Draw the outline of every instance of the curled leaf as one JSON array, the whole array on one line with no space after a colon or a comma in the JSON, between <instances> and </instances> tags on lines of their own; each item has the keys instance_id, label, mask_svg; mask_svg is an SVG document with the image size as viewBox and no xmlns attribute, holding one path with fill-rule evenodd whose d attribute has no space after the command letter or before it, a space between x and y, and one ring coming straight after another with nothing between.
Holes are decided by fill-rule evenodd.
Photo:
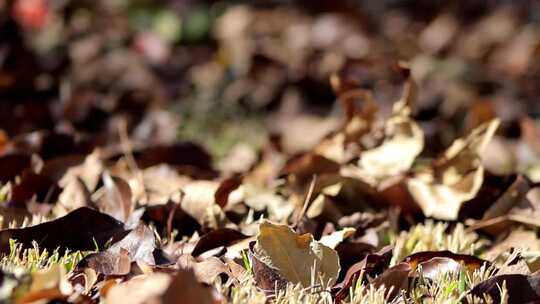
<instances>
[{"instance_id":1,"label":"curled leaf","mask_svg":"<svg viewBox=\"0 0 540 304\"><path fill-rule=\"evenodd\" d=\"M499 124L497 119L476 128L467 136L457 140L437 159L433 162L432 166L421 172L416 173L413 177L406 179L406 186L413 199L420 207L425 215L439 219L450 220L455 220L463 203L475 197L482 184L484 172L480 157L480 153L492 137Z\"/></svg>"}]
</instances>

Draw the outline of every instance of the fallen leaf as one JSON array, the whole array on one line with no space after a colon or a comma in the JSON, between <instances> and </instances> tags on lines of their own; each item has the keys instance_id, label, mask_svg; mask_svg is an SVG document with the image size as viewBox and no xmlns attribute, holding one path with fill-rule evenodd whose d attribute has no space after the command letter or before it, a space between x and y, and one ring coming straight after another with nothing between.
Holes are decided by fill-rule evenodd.
<instances>
[{"instance_id":1,"label":"fallen leaf","mask_svg":"<svg viewBox=\"0 0 540 304\"><path fill-rule=\"evenodd\" d=\"M130 303L136 304L151 303L160 303L159 298L166 292L173 279L171 276L163 273L153 273L151 274L141 275L133 278L128 281L110 287L106 293L105 300L108 303L121 303L129 299ZM187 290L189 291L188 286L182 286L179 290ZM179 303L172 300L168 302L162 301L161 303ZM181 301L178 299L185 299L179 296L177 301Z\"/></svg>"},{"instance_id":2,"label":"fallen leaf","mask_svg":"<svg viewBox=\"0 0 540 304\"><path fill-rule=\"evenodd\" d=\"M144 225L140 225L131 231L123 238L104 251L86 256L76 267L83 268L89 267L100 273L107 275L123 275L129 272L131 262L142 262L149 265L157 265L156 261L154 257L154 252L156 249L156 241L153 233L149 228Z\"/></svg>"},{"instance_id":3,"label":"fallen leaf","mask_svg":"<svg viewBox=\"0 0 540 304\"><path fill-rule=\"evenodd\" d=\"M126 181L119 177L111 176L106 172L103 176L103 187L104 193L96 203L96 204L101 212L108 214L120 221L125 223L133 211L135 206L134 202L132 200L132 193L129 185Z\"/></svg>"},{"instance_id":4,"label":"fallen leaf","mask_svg":"<svg viewBox=\"0 0 540 304\"><path fill-rule=\"evenodd\" d=\"M144 212L141 218L145 223L153 224L159 232L165 231L169 236L173 229L177 230L182 235L191 235L200 229L201 225L177 203L169 202L170 203L160 205L148 206L144 208Z\"/></svg>"},{"instance_id":5,"label":"fallen leaf","mask_svg":"<svg viewBox=\"0 0 540 304\"><path fill-rule=\"evenodd\" d=\"M180 263L183 265L178 265L182 268L189 269L193 270L198 281L209 285L213 284L215 280L219 275L224 274L230 275L229 267L219 259L215 257L211 257L200 262L198 262L194 259L185 263ZM182 261L181 257L178 262Z\"/></svg>"},{"instance_id":6,"label":"fallen leaf","mask_svg":"<svg viewBox=\"0 0 540 304\"><path fill-rule=\"evenodd\" d=\"M162 297L162 304L208 304L215 303L209 290L204 288L197 282L195 274L192 270L179 269L178 273L175 276Z\"/></svg>"},{"instance_id":7,"label":"fallen leaf","mask_svg":"<svg viewBox=\"0 0 540 304\"><path fill-rule=\"evenodd\" d=\"M484 170L479 155L487 143L492 137L499 123L497 119L476 128L467 136L457 140L437 159L433 162L432 166L422 172L418 172L412 177L406 179L406 186L414 201L419 205L423 212L427 216L445 220L455 220L463 203L475 197L482 185Z\"/></svg>"},{"instance_id":8,"label":"fallen leaf","mask_svg":"<svg viewBox=\"0 0 540 304\"><path fill-rule=\"evenodd\" d=\"M334 232L328 235L323 236L319 241L322 244L330 248L335 249L342 242L346 239L352 236L353 236L356 231L354 228L344 228L344 229L337 231Z\"/></svg>"},{"instance_id":9,"label":"fallen leaf","mask_svg":"<svg viewBox=\"0 0 540 304\"><path fill-rule=\"evenodd\" d=\"M368 254L365 257L362 261L356 263L348 268L343 280L334 286L337 290L335 297L335 303L340 303L349 295L350 289L358 280L363 280L368 277L374 277L382 273L388 266L392 257L392 246L386 246L376 253Z\"/></svg>"},{"instance_id":10,"label":"fallen leaf","mask_svg":"<svg viewBox=\"0 0 540 304\"><path fill-rule=\"evenodd\" d=\"M116 241L126 234L122 223L107 215L86 207L75 210L60 218L37 225L25 228L0 230L0 253L9 253L9 240L13 239L19 242L25 248L32 248L32 241L36 241L40 249L45 249L52 253L56 249L60 249L62 252L67 249L71 251L82 250L92 250L96 249L96 244L100 249L110 240Z\"/></svg>"},{"instance_id":11,"label":"fallen leaf","mask_svg":"<svg viewBox=\"0 0 540 304\"><path fill-rule=\"evenodd\" d=\"M178 143L170 145L159 145L153 146L140 150L134 151L133 155L139 168L143 169L163 163L164 163L174 166L180 171L190 175L208 177L212 177L216 175L212 166L212 160L210 154L203 148L199 145L192 143L186 142L184 143Z\"/></svg>"},{"instance_id":12,"label":"fallen leaf","mask_svg":"<svg viewBox=\"0 0 540 304\"><path fill-rule=\"evenodd\" d=\"M87 268L91 269L97 273L102 274L107 276L112 275L125 275L129 273L131 269L131 260L128 251L124 249L120 249L118 252L106 251L95 254L91 254L78 263L77 268Z\"/></svg>"},{"instance_id":13,"label":"fallen leaf","mask_svg":"<svg viewBox=\"0 0 540 304\"><path fill-rule=\"evenodd\" d=\"M312 235L308 234L300 235L296 234L292 229L285 225L279 225L264 221L260 225L257 241L253 248L252 252L253 256L268 267L272 269L289 281L295 284L299 283L306 287L311 285L311 273L313 272L323 276L325 282L329 282L331 286L336 281L340 268L338 255L334 250L314 240Z\"/></svg>"},{"instance_id":14,"label":"fallen leaf","mask_svg":"<svg viewBox=\"0 0 540 304\"><path fill-rule=\"evenodd\" d=\"M438 267L443 272L447 269L454 269L455 265L454 262L464 265L468 271L472 272L478 269L483 265L489 266L492 264L487 261L483 260L471 255L460 254L456 254L449 251L425 251L411 254L402 261L408 263L412 270L416 270L418 266L428 267L428 273L433 275Z\"/></svg>"},{"instance_id":15,"label":"fallen leaf","mask_svg":"<svg viewBox=\"0 0 540 304\"><path fill-rule=\"evenodd\" d=\"M60 265L55 265L50 268L45 270L40 270L32 273L32 282L27 293L16 301L17 304L30 303L34 303L37 301L46 301L63 299L70 295L73 292L71 284L68 282L65 269Z\"/></svg>"},{"instance_id":16,"label":"fallen leaf","mask_svg":"<svg viewBox=\"0 0 540 304\"><path fill-rule=\"evenodd\" d=\"M25 171L22 176L20 182L13 187L11 200L17 204L22 205L34 198L35 198L37 202L44 203L55 203L61 191L55 181L44 175L33 173L29 171Z\"/></svg>"},{"instance_id":17,"label":"fallen leaf","mask_svg":"<svg viewBox=\"0 0 540 304\"><path fill-rule=\"evenodd\" d=\"M26 169L31 167L32 162L32 158L29 154L16 153L4 155L0 157L0 166L3 170L0 170L0 183L6 183L15 179L15 177L20 175Z\"/></svg>"},{"instance_id":18,"label":"fallen leaf","mask_svg":"<svg viewBox=\"0 0 540 304\"><path fill-rule=\"evenodd\" d=\"M229 246L241 240L248 238L249 237L240 232L236 230L228 228L221 228L216 230L211 231L203 235L197 242L191 254L195 257L209 250L222 246Z\"/></svg>"},{"instance_id":19,"label":"fallen leaf","mask_svg":"<svg viewBox=\"0 0 540 304\"><path fill-rule=\"evenodd\" d=\"M383 272L382 274L375 279L372 283L375 288L380 288L384 286L386 289L387 294L384 296L389 300L387 301L391 301L403 290L408 289L409 283L409 275L411 271L410 265L406 263L400 263Z\"/></svg>"},{"instance_id":20,"label":"fallen leaf","mask_svg":"<svg viewBox=\"0 0 540 304\"><path fill-rule=\"evenodd\" d=\"M229 195L241 185L243 178L240 174L236 174L222 181L219 185L214 194L215 202L223 209L227 204L229 199Z\"/></svg>"},{"instance_id":21,"label":"fallen leaf","mask_svg":"<svg viewBox=\"0 0 540 304\"><path fill-rule=\"evenodd\" d=\"M517 274L511 274L507 275L501 275L490 278L473 287L469 294L470 295L480 298L484 298L484 295L488 295L492 299L493 303L502 303L501 295L500 291L503 286L506 288L508 297L504 302L509 304L538 303L540 302L540 275L538 274L527 275ZM464 299L464 303L471 303L468 299Z\"/></svg>"},{"instance_id":22,"label":"fallen leaf","mask_svg":"<svg viewBox=\"0 0 540 304\"><path fill-rule=\"evenodd\" d=\"M407 80L401 98L394 104L391 117L385 121L383 133L384 138L381 144L374 148L362 151L360 155L359 166L362 171L371 178L379 180L402 173L410 169L413 163L424 147L424 136L423 132L417 123L410 117L416 96L416 85L410 74L409 70L405 69Z\"/></svg>"}]
</instances>

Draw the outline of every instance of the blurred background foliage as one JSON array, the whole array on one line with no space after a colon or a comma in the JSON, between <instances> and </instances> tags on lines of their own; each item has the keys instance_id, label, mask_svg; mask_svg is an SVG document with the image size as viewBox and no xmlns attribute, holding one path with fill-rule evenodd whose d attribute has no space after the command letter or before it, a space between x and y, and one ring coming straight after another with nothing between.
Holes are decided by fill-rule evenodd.
<instances>
[{"instance_id":1,"label":"blurred background foliage","mask_svg":"<svg viewBox=\"0 0 540 304\"><path fill-rule=\"evenodd\" d=\"M491 116L502 117L502 133L508 138L521 137L520 121L525 116L537 117L540 112L540 60L540 3L536 1L420 1L398 0L376 1L301 1L87 0L0 0L0 127L10 136L41 129L88 134L99 144L111 143L117 138L119 125L125 123L130 136L137 142L170 142L179 138L203 142L219 158L241 141L260 147L269 133L281 133L286 151L298 152L306 149L335 126L340 111L329 81L330 75L337 73L346 80L373 91L382 109L386 111L401 91L402 79L393 67L400 60L409 61L420 87L416 116L426 130L431 143L429 155L437 152L459 134Z\"/></svg>"}]
</instances>

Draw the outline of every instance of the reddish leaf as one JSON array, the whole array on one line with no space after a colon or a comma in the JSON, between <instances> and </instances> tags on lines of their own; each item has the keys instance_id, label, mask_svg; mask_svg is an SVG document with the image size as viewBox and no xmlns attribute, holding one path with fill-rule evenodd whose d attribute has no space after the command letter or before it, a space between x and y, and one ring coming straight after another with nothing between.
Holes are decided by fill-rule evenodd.
<instances>
[{"instance_id":1,"label":"reddish leaf","mask_svg":"<svg viewBox=\"0 0 540 304\"><path fill-rule=\"evenodd\" d=\"M469 293L469 294L483 299L483 295L486 294L493 300L493 303L502 303L500 296L500 291L504 283L508 294L508 298L506 303L511 304L540 303L540 274L527 275L517 274L510 274L508 275L501 275L493 277L476 285ZM466 298L463 303L470 303Z\"/></svg>"},{"instance_id":2,"label":"reddish leaf","mask_svg":"<svg viewBox=\"0 0 540 304\"><path fill-rule=\"evenodd\" d=\"M241 185L243 178L241 174L236 174L222 181L219 186L214 195L215 201L219 206L223 208L227 205L230 193L237 189Z\"/></svg>"},{"instance_id":3,"label":"reddish leaf","mask_svg":"<svg viewBox=\"0 0 540 304\"><path fill-rule=\"evenodd\" d=\"M0 183L6 183L14 180L16 176L18 176L22 173L24 169L30 168L32 163L30 154L23 154L16 153L12 154L5 155L0 157Z\"/></svg>"},{"instance_id":4,"label":"reddish leaf","mask_svg":"<svg viewBox=\"0 0 540 304\"><path fill-rule=\"evenodd\" d=\"M201 237L195 246L192 253L195 257L209 250L222 246L228 246L233 244L238 241L249 237L236 230L228 228L221 228L207 233Z\"/></svg>"},{"instance_id":5,"label":"reddish leaf","mask_svg":"<svg viewBox=\"0 0 540 304\"><path fill-rule=\"evenodd\" d=\"M338 283L333 287L337 289L335 296L335 303L341 303L349 294L349 289L354 285L357 280L363 280L367 277L374 277L382 273L389 264L392 256L392 246L383 247L379 252L373 254L369 254L361 261L353 265L348 269L342 282ZM359 276L363 273L363 277Z\"/></svg>"},{"instance_id":6,"label":"reddish leaf","mask_svg":"<svg viewBox=\"0 0 540 304\"><path fill-rule=\"evenodd\" d=\"M386 294L388 301L391 301L399 294L401 290L408 288L409 280L409 275L412 269L409 264L405 263L400 263L388 269L375 279L372 284L377 288L384 286L389 294Z\"/></svg>"},{"instance_id":7,"label":"reddish leaf","mask_svg":"<svg viewBox=\"0 0 540 304\"><path fill-rule=\"evenodd\" d=\"M469 271L473 271L480 268L481 266L485 264L488 266L491 264L489 262L478 258L471 255L460 254L456 254L449 251L426 251L413 254L405 258L402 262L408 263L413 270L417 268L420 265L433 259L434 258L438 259L435 261L431 261L429 264L430 267L435 267L440 266L436 263L439 262L441 266L445 266L442 264L447 263L451 260L459 263L464 265ZM445 267L441 268L444 269Z\"/></svg>"},{"instance_id":8,"label":"reddish leaf","mask_svg":"<svg viewBox=\"0 0 540 304\"><path fill-rule=\"evenodd\" d=\"M25 171L20 182L13 187L12 194L12 201L19 205L24 205L28 201L29 201L35 196L37 202L53 203L57 201L58 196L61 191L56 182L55 182L49 177L39 174L33 173L29 171Z\"/></svg>"},{"instance_id":9,"label":"reddish leaf","mask_svg":"<svg viewBox=\"0 0 540 304\"><path fill-rule=\"evenodd\" d=\"M250 248L250 253L249 255L252 266L253 275L258 287L262 289L266 294L273 294L276 289L280 290L285 289L289 281L286 279L275 270L271 268L264 263L259 260L253 253L253 248L256 242L251 242L249 246Z\"/></svg>"}]
</instances>

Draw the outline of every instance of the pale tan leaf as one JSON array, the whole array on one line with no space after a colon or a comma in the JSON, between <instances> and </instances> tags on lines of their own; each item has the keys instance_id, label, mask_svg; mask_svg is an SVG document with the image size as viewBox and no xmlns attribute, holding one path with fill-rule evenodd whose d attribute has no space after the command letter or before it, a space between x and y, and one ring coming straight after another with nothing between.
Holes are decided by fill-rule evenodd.
<instances>
[{"instance_id":1,"label":"pale tan leaf","mask_svg":"<svg viewBox=\"0 0 540 304\"><path fill-rule=\"evenodd\" d=\"M390 176L394 176L410 169L414 161L424 148L424 133L417 123L410 116L415 101L416 93L416 84L410 75L410 71L404 67L404 72L408 74L408 78L403 90L402 96L393 106L392 116L385 122L384 129L384 138L382 143L374 148L362 152L359 163L360 169L368 176L380 180Z\"/></svg>"},{"instance_id":2,"label":"pale tan leaf","mask_svg":"<svg viewBox=\"0 0 540 304\"><path fill-rule=\"evenodd\" d=\"M430 168L418 173L406 180L406 186L413 199L419 206L425 215L439 219L450 220L455 220L463 203L475 197L483 183L484 169L481 162L480 155L486 145L493 136L499 124L499 120L494 120L480 126L472 131L468 136L458 139L445 151L441 157L435 160Z\"/></svg>"},{"instance_id":3,"label":"pale tan leaf","mask_svg":"<svg viewBox=\"0 0 540 304\"><path fill-rule=\"evenodd\" d=\"M341 230L337 231L336 231L328 235L322 236L320 240L319 241L320 243L333 249L335 249L337 245L338 245L345 240L350 237L353 236L356 231L356 229L348 227Z\"/></svg>"},{"instance_id":4,"label":"pale tan leaf","mask_svg":"<svg viewBox=\"0 0 540 304\"><path fill-rule=\"evenodd\" d=\"M360 168L368 175L377 179L393 176L406 171L411 168L414 161L424 147L424 136L423 132L416 122L407 117L396 116L391 118L386 122L385 131L385 139L381 145L369 150L362 152L360 160Z\"/></svg>"},{"instance_id":5,"label":"pale tan leaf","mask_svg":"<svg viewBox=\"0 0 540 304\"><path fill-rule=\"evenodd\" d=\"M160 296L164 294L172 280L172 277L163 273L154 273L150 274L137 276L124 283L118 284L109 289L105 298L107 303L124 303L128 298L130 303L137 304L148 303L154 301L156 304Z\"/></svg>"}]
</instances>

